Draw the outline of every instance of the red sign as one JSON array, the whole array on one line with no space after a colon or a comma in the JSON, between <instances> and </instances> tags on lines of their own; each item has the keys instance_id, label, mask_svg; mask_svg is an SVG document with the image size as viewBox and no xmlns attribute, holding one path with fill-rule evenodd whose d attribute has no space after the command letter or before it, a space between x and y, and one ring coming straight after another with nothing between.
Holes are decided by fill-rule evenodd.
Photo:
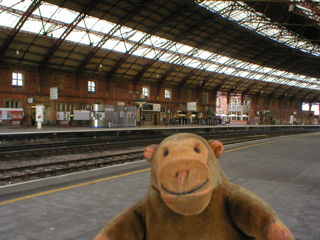
<instances>
[{"instance_id":1,"label":"red sign","mask_svg":"<svg viewBox=\"0 0 320 240\"><path fill-rule=\"evenodd\" d=\"M22 120L23 118L23 111L8 111L8 115L11 115L12 116L12 120Z\"/></svg>"}]
</instances>

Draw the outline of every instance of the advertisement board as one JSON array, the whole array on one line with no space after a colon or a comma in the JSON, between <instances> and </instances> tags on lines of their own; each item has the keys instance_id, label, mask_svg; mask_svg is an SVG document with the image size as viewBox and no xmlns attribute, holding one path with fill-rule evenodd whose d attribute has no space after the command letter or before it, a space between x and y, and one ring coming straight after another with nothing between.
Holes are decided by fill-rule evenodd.
<instances>
[{"instance_id":1,"label":"advertisement board","mask_svg":"<svg viewBox=\"0 0 320 240\"><path fill-rule=\"evenodd\" d=\"M36 122L43 122L44 115L43 114L43 110L44 106L42 105L37 105L36 108Z\"/></svg>"}]
</instances>

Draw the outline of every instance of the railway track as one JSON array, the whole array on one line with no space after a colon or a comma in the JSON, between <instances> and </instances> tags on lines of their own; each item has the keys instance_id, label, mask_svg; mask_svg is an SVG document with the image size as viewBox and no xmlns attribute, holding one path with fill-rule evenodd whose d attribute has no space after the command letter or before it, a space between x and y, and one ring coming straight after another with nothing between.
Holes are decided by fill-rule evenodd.
<instances>
[{"instance_id":1,"label":"railway track","mask_svg":"<svg viewBox=\"0 0 320 240\"><path fill-rule=\"evenodd\" d=\"M8 167L0 169L0 184L11 183L19 181L24 181L53 176L96 168L129 162L135 161L143 159L143 151L135 151L125 152L96 157L82 158L78 159L68 160L46 163L33 164L22 166L18 166Z\"/></svg>"},{"instance_id":2,"label":"railway track","mask_svg":"<svg viewBox=\"0 0 320 240\"><path fill-rule=\"evenodd\" d=\"M129 138L93 139L77 141L68 142L50 143L29 145L13 146L0 147L0 159L3 161L17 160L26 158L31 159L50 156L68 154L79 154L89 152L97 152L102 151L117 150L125 148L129 148L145 146L151 144L159 144L167 135L162 136L158 136L146 138L146 137L137 139L133 138ZM207 139L218 139L222 141L233 141L233 139L242 138L250 138L248 139L262 138L297 133L295 132L249 132L244 132L236 133L232 132L228 133L208 133L198 134ZM305 133L300 131L299 133Z\"/></svg>"},{"instance_id":3,"label":"railway track","mask_svg":"<svg viewBox=\"0 0 320 240\"><path fill-rule=\"evenodd\" d=\"M44 162L38 159L36 163L34 161L30 162L26 161L22 164L19 164L19 160L0 161L0 162L7 162L0 169L0 185L4 185L31 180L53 176L61 175L74 172L78 172L90 169L99 168L103 167L128 162L143 160L143 152L141 147L161 141L161 139L154 139L154 143L149 140L144 142L144 145L141 145L141 141L137 143L141 150L124 151L116 153L93 157L82 157L75 159ZM242 136L241 138L237 137L220 139L224 145L262 139L269 137L271 135L261 134L260 135ZM122 147L128 148L128 142L121 142ZM56 149L50 149L54 151Z\"/></svg>"}]
</instances>

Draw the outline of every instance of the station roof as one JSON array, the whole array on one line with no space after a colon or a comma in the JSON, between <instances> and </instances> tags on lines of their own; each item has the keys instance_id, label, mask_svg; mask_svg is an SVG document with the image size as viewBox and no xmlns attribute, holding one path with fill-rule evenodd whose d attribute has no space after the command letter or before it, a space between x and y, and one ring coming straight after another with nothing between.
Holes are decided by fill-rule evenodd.
<instances>
[{"instance_id":1,"label":"station roof","mask_svg":"<svg viewBox=\"0 0 320 240\"><path fill-rule=\"evenodd\" d=\"M107 81L131 81L136 85L140 83L168 87L175 85L180 89L187 86L194 87L200 90L221 91L254 95L262 95L309 102L320 102L320 10L319 1L211 1L181 0L35 0L1 0L0 6L0 61L4 64L24 64L37 69L41 72L56 70L70 72L78 76L101 75Z\"/></svg>"}]
</instances>

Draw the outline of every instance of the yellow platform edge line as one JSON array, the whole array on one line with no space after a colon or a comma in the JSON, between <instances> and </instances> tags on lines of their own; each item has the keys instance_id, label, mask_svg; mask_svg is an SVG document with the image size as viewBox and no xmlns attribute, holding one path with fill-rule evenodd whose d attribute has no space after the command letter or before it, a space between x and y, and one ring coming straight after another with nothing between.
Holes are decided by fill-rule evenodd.
<instances>
[{"instance_id":1,"label":"yellow platform edge line","mask_svg":"<svg viewBox=\"0 0 320 240\"><path fill-rule=\"evenodd\" d=\"M45 195L53 193L67 190L75 188L105 181L118 178L127 176L151 170L151 168L146 168L148 169L139 170L132 172L127 173L105 178L100 179L88 182L70 186L62 188L60 188L52 190L39 193L30 195L23 197L5 201L1 202L0 201L0 206L3 205L20 201L28 199ZM255 144L250 145L233 149L224 152L227 153L239 150L253 147L272 143L277 142L288 140L290 139L302 137L303 136L293 136L295 137L290 137L261 143ZM305 134L302 135L305 136Z\"/></svg>"},{"instance_id":2,"label":"yellow platform edge line","mask_svg":"<svg viewBox=\"0 0 320 240\"><path fill-rule=\"evenodd\" d=\"M45 195L53 193L67 190L79 187L84 186L109 180L127 176L143 172L149 171L152 168L148 168L146 169L138 170L136 171L118 175L116 176L109 177L96 180L88 182L70 186L62 188L60 188L52 190L39 193L30 195L23 197L10 200L6 201L0 202L0 206L3 205L20 201L28 199Z\"/></svg>"}]
</instances>

